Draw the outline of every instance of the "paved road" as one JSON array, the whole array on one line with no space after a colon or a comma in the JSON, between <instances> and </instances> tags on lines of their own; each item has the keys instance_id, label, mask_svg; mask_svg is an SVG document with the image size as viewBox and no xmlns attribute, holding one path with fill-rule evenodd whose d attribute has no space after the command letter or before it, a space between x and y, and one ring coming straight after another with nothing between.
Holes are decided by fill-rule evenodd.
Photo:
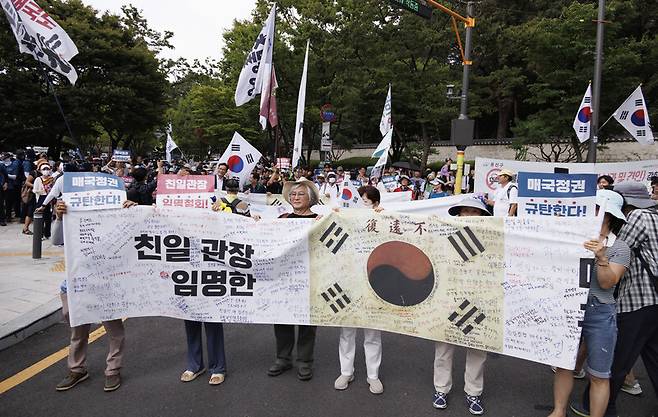
<instances>
[{"instance_id":1,"label":"paved road","mask_svg":"<svg viewBox=\"0 0 658 417\"><path fill-rule=\"evenodd\" d=\"M333 389L333 382L339 373L337 352L338 328L319 328L316 349L315 377L309 382L298 381L293 370L275 378L268 377L265 373L273 358L274 340L272 326L225 325L228 374L225 383L214 388L207 384L207 374L189 384L177 381L184 367L185 343L182 321L164 318L144 318L127 320L126 358L121 389L112 393L103 392L103 371L107 339L103 337L91 345L88 358L91 377L70 391L56 393L55 386L66 373L65 360L59 362L0 396L0 417L57 416L216 416L239 417L272 416L401 416L470 417L462 398L464 354L456 355L455 385L448 410L436 410L431 407L432 387L433 342L387 333L383 334L384 352L381 376L386 391L380 397L370 394L366 383L362 349L357 352L356 379L347 391L339 392ZM547 366L495 355L487 361L484 399L488 417L545 417L552 400L552 374ZM68 342L68 326L58 324L0 353L0 382L66 346ZM621 417L658 417L658 404L644 369L640 367L638 375L646 394L638 398L621 394ZM585 383L578 381L574 392L581 392Z\"/></svg>"}]
</instances>

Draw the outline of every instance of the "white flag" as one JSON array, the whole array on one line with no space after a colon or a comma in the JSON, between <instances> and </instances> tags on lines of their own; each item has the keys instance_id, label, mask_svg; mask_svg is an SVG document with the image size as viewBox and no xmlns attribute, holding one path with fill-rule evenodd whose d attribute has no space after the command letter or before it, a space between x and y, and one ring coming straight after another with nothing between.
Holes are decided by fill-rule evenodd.
<instances>
[{"instance_id":1,"label":"white flag","mask_svg":"<svg viewBox=\"0 0 658 417\"><path fill-rule=\"evenodd\" d=\"M229 168L227 174L227 178L238 178L240 182L240 189L243 189L248 180L251 173L258 163L261 158L262 154L242 137L239 133L235 132L233 137L229 145L220 159L220 162L226 163Z\"/></svg>"},{"instance_id":2,"label":"white flag","mask_svg":"<svg viewBox=\"0 0 658 417\"><path fill-rule=\"evenodd\" d=\"M654 143L654 138L649 118L648 111L640 85L637 88L616 111L614 114L615 119L640 143L646 145L650 145Z\"/></svg>"},{"instance_id":3,"label":"white flag","mask_svg":"<svg viewBox=\"0 0 658 417\"><path fill-rule=\"evenodd\" d=\"M591 85L590 83L582 100L577 114L573 123L573 127L580 142L582 143L586 141L590 138L591 120L592 111L591 107L592 103L592 96Z\"/></svg>"},{"instance_id":4,"label":"white flag","mask_svg":"<svg viewBox=\"0 0 658 417\"><path fill-rule=\"evenodd\" d=\"M78 76L76 70L68 61L78 54L78 49L64 30L42 9L33 1L12 2L12 0L0 0L1 5L16 39L21 53L32 55L36 60L48 66L55 71L67 77L71 84L75 84Z\"/></svg>"},{"instance_id":5,"label":"white flag","mask_svg":"<svg viewBox=\"0 0 658 417\"><path fill-rule=\"evenodd\" d=\"M295 127L292 167L296 168L301 157L304 122L305 99L307 79L308 57L310 41L307 42L305 57L302 76L298 96L297 111Z\"/></svg>"},{"instance_id":6,"label":"white flag","mask_svg":"<svg viewBox=\"0 0 658 417\"><path fill-rule=\"evenodd\" d=\"M240 106L246 103L262 92L264 85L269 85L271 76L272 56L275 28L276 3L272 8L265 25L256 40L252 49L247 56L245 63L240 74L235 94L235 100L236 106Z\"/></svg>"},{"instance_id":7,"label":"white flag","mask_svg":"<svg viewBox=\"0 0 658 417\"><path fill-rule=\"evenodd\" d=\"M375 166L376 167L385 166L387 162L389 150L392 144L393 129L391 128L386 134L374 152L371 158L379 158Z\"/></svg>"},{"instance_id":8,"label":"white flag","mask_svg":"<svg viewBox=\"0 0 658 417\"><path fill-rule=\"evenodd\" d=\"M383 138L387 133L393 128L392 119L392 106L391 89L391 85L389 84L388 94L386 99L380 124L380 131Z\"/></svg>"},{"instance_id":9,"label":"white flag","mask_svg":"<svg viewBox=\"0 0 658 417\"><path fill-rule=\"evenodd\" d=\"M178 148L171 135L172 131L172 128L170 124L169 126L166 133L167 137L166 148L166 159L168 163L171 163L171 154L174 149Z\"/></svg>"},{"instance_id":10,"label":"white flag","mask_svg":"<svg viewBox=\"0 0 658 417\"><path fill-rule=\"evenodd\" d=\"M365 207L364 203L362 199L358 193L358 190L349 177L349 175L346 175L340 186L338 203L340 207L347 208L361 208Z\"/></svg>"}]
</instances>

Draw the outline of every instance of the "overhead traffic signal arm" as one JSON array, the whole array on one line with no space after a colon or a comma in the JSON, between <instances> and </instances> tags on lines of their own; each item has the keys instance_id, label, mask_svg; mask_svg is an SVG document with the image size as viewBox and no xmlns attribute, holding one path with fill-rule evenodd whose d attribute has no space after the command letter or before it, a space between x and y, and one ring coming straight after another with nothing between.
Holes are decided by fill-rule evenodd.
<instances>
[{"instance_id":1,"label":"overhead traffic signal arm","mask_svg":"<svg viewBox=\"0 0 658 417\"><path fill-rule=\"evenodd\" d=\"M456 36L462 59L463 65L472 65L472 60L466 60L464 51L459 32L457 25L457 20L463 21L466 28L471 28L475 27L475 18L471 17L464 17L448 8L433 0L427 0L427 3L431 6L451 16L452 26Z\"/></svg>"}]
</instances>

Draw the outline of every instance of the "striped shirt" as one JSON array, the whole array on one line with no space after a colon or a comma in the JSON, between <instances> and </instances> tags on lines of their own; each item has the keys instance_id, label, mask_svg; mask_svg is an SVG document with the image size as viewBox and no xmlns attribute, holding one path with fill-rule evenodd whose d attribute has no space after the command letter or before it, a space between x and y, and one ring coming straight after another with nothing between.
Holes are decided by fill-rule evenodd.
<instances>
[{"instance_id":1,"label":"striped shirt","mask_svg":"<svg viewBox=\"0 0 658 417\"><path fill-rule=\"evenodd\" d=\"M658 209L636 209L627 215L627 222L622 228L618 237L626 242L632 251L630 267L622 278L619 284L619 294L617 304L617 313L633 312L647 306L658 305L658 294L655 288L654 281L641 263L636 253L638 248L642 257L655 276L658 276Z\"/></svg>"}]
</instances>

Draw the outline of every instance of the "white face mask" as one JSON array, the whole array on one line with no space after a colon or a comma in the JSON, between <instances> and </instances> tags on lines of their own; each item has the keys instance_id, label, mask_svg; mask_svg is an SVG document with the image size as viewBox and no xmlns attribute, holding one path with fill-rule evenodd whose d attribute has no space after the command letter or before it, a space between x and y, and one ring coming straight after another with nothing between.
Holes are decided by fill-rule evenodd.
<instances>
[{"instance_id":1,"label":"white face mask","mask_svg":"<svg viewBox=\"0 0 658 417\"><path fill-rule=\"evenodd\" d=\"M40 171L43 176L50 176L52 171L49 169L43 169Z\"/></svg>"},{"instance_id":2,"label":"white face mask","mask_svg":"<svg viewBox=\"0 0 658 417\"><path fill-rule=\"evenodd\" d=\"M3 162L5 166L7 166L11 165L11 160L9 159L5 159Z\"/></svg>"},{"instance_id":3,"label":"white face mask","mask_svg":"<svg viewBox=\"0 0 658 417\"><path fill-rule=\"evenodd\" d=\"M332 184L336 182L336 178L332 177L330 177L328 181L329 183L333 183Z\"/></svg>"}]
</instances>

